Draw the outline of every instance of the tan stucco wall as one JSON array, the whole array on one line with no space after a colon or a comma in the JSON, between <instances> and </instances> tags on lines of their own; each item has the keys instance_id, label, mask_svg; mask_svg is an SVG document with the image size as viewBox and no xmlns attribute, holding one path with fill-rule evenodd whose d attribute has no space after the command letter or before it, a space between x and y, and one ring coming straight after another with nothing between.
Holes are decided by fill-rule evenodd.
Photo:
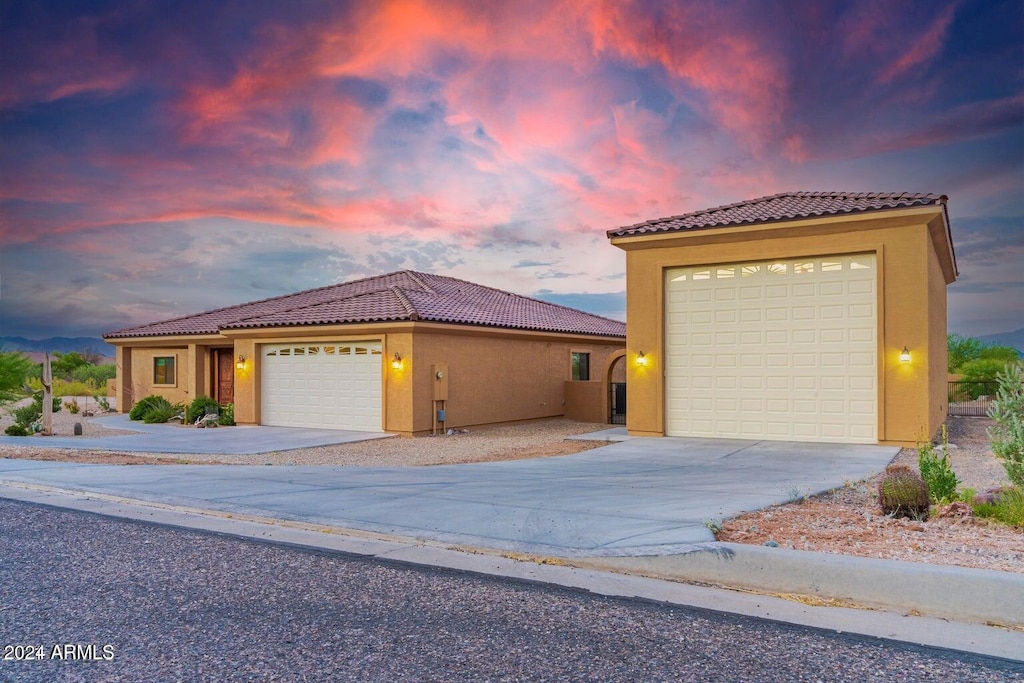
<instances>
[{"instance_id":1,"label":"tan stucco wall","mask_svg":"<svg viewBox=\"0 0 1024 683\"><path fill-rule=\"evenodd\" d=\"M188 347L170 347L166 348L131 349L131 405L143 397L153 394L158 394L173 403L190 403L194 397L194 382L191 378L193 365L190 361ZM175 382L173 386L153 385L153 358L161 356L173 356L175 360Z\"/></svg>"},{"instance_id":2,"label":"tan stucco wall","mask_svg":"<svg viewBox=\"0 0 1024 683\"><path fill-rule=\"evenodd\" d=\"M949 261L943 269L935 239L946 234L935 227L945 219L939 209L814 222L805 221L748 229L710 230L640 239L616 239L612 242L627 251L627 373L629 408L626 426L632 435L664 435L664 410L663 351L664 271L672 267L874 252L878 261L879 442L910 445L935 431L945 414L946 330L946 282L954 278ZM912 363L899 363L898 355L905 344L913 353ZM639 367L634 361L641 350L645 355L647 363Z\"/></svg>"},{"instance_id":3,"label":"tan stucco wall","mask_svg":"<svg viewBox=\"0 0 1024 683\"><path fill-rule=\"evenodd\" d=\"M210 395L211 388L210 346L195 343L137 346L116 344L116 361L117 373L113 382L117 398L115 404L118 412L128 412L139 399L152 394L161 395L173 403L190 403L197 395ZM153 386L153 358L159 356L175 356L176 376L174 386Z\"/></svg>"},{"instance_id":4,"label":"tan stucco wall","mask_svg":"<svg viewBox=\"0 0 1024 683\"><path fill-rule=\"evenodd\" d=\"M591 384L602 388L610 357L624 347L621 341L564 340L507 336L485 332L476 333L455 329L451 333L417 332L414 337L412 357L415 365L414 413L411 423L390 423L389 428L402 432L426 432L432 428L432 389L431 364L448 364L449 397L445 404L447 427L461 427L561 416L566 413L567 399L565 385L571 378L571 352L590 353ZM599 401L602 390L596 392Z\"/></svg>"},{"instance_id":5,"label":"tan stucco wall","mask_svg":"<svg viewBox=\"0 0 1024 683\"><path fill-rule=\"evenodd\" d=\"M603 423L608 422L607 398L608 386L605 382L589 381L566 381L565 385L566 407L565 418L584 422Z\"/></svg>"},{"instance_id":6,"label":"tan stucco wall","mask_svg":"<svg viewBox=\"0 0 1024 683\"><path fill-rule=\"evenodd\" d=\"M532 333L517 333L450 326L405 323L384 325L345 326L231 333L234 355L246 356L246 369L234 371L234 419L239 424L260 424L260 353L262 344L283 344L305 341L342 341L375 340L382 342L383 430L405 434L430 432L432 425L433 364L449 366L449 398L446 402L446 427L461 427L553 417L565 415L565 381L571 377L570 352L578 351L591 353L591 380L603 387L613 354L623 352L624 340L603 341L585 337L568 338ZM394 370L390 364L396 351L401 357L401 370ZM600 404L597 411L607 411L606 404Z\"/></svg>"}]
</instances>

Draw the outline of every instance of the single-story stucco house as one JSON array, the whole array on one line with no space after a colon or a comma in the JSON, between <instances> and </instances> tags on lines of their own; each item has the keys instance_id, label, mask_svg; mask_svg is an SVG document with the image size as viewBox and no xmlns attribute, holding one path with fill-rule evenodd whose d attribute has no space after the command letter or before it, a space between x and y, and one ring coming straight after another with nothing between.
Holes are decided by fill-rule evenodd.
<instances>
[{"instance_id":1,"label":"single-story stucco house","mask_svg":"<svg viewBox=\"0 0 1024 683\"><path fill-rule=\"evenodd\" d=\"M156 393L174 402L188 402L199 395L209 395L224 404L233 403L236 423L403 433L425 433L440 429L563 416L593 421L608 421L610 383L619 372L624 380L625 323L449 277L411 271L401 271L111 332L103 337L116 347L117 410L126 413L139 398Z\"/></svg>"},{"instance_id":2,"label":"single-story stucco house","mask_svg":"<svg viewBox=\"0 0 1024 683\"><path fill-rule=\"evenodd\" d=\"M935 434L946 417L946 288L958 275L944 196L931 194L816 192L794 191L609 230L610 243L627 252L627 381L629 392L628 430L630 434L912 445Z\"/></svg>"}]
</instances>

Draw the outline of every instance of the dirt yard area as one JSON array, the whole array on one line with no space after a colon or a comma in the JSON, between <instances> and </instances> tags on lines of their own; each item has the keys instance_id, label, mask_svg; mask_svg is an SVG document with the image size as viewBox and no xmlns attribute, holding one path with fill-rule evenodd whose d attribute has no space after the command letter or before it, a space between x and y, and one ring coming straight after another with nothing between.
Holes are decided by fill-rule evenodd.
<instances>
[{"instance_id":1,"label":"dirt yard area","mask_svg":"<svg viewBox=\"0 0 1024 683\"><path fill-rule=\"evenodd\" d=\"M1024 531L981 518L934 516L923 522L891 518L882 514L877 502L877 476L865 481L851 483L830 493L746 514L725 521L717 538L722 541L761 545L770 541L787 548L1024 573ZM985 430L992 422L986 418L949 418L950 464L964 486L980 492L1008 484L1002 465L993 457ZM893 461L917 469L917 449L903 449Z\"/></svg>"}]
</instances>

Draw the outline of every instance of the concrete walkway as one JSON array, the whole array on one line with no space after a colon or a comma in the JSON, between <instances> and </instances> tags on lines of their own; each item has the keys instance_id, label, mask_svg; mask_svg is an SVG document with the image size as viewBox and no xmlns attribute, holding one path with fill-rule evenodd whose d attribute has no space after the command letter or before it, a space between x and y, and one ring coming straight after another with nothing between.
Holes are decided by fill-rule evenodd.
<instances>
[{"instance_id":1,"label":"concrete walkway","mask_svg":"<svg viewBox=\"0 0 1024 683\"><path fill-rule=\"evenodd\" d=\"M681 552L693 544L715 540L705 523L837 487L881 471L899 450L891 447L701 439L632 439L578 454L528 460L415 468L198 466L128 467L0 459L0 481L27 483L127 497L174 505L334 526L441 542L566 557L664 555ZM176 430L193 434L200 430Z\"/></svg>"},{"instance_id":2,"label":"concrete walkway","mask_svg":"<svg viewBox=\"0 0 1024 683\"><path fill-rule=\"evenodd\" d=\"M130 430L138 433L129 435L77 437L12 437L0 434L0 445L111 451L180 454L258 454L392 437L388 433L261 426L242 426L208 429L191 429L169 424L149 424L139 421L131 421L126 414L94 418L89 421L109 429Z\"/></svg>"}]
</instances>

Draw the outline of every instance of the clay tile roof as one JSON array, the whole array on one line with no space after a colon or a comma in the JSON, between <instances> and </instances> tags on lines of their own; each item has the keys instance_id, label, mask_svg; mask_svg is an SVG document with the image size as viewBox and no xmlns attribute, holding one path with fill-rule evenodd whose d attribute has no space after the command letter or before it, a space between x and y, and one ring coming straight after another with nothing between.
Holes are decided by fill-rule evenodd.
<instances>
[{"instance_id":1,"label":"clay tile roof","mask_svg":"<svg viewBox=\"0 0 1024 683\"><path fill-rule=\"evenodd\" d=\"M944 205L948 197L943 195L911 193L791 192L787 192L670 217L652 220L607 231L608 238L659 233L758 224L825 216L933 205Z\"/></svg>"},{"instance_id":2,"label":"clay tile roof","mask_svg":"<svg viewBox=\"0 0 1024 683\"><path fill-rule=\"evenodd\" d=\"M215 334L221 329L232 329L419 320L446 323L578 334L625 337L625 323L581 311L448 277L410 271L400 271L388 274L207 312L108 333L103 337L110 339L137 337Z\"/></svg>"}]
</instances>

